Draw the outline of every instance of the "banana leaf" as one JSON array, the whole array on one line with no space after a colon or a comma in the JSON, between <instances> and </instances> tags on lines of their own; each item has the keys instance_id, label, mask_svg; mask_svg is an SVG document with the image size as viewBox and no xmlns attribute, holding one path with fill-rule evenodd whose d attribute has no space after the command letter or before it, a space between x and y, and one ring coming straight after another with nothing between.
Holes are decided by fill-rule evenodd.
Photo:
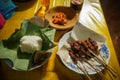
<instances>
[{"instance_id":1,"label":"banana leaf","mask_svg":"<svg viewBox=\"0 0 120 80\"><path fill-rule=\"evenodd\" d=\"M25 36L26 35L33 35L41 37L43 41L42 43L42 47L41 51L44 52L45 52L50 49L54 47L53 40L54 42L55 31L57 30L50 28L41 27L33 23L32 23L28 20L24 20L21 25L21 28L13 33L7 40L4 40L0 41L0 59L6 59L10 60L11 65L9 65L13 68L22 70L26 70L26 71L30 69L30 65L34 64L33 63L33 58L35 53L31 54L24 53L20 51L19 44L20 46L20 41L21 37Z\"/></svg>"}]
</instances>

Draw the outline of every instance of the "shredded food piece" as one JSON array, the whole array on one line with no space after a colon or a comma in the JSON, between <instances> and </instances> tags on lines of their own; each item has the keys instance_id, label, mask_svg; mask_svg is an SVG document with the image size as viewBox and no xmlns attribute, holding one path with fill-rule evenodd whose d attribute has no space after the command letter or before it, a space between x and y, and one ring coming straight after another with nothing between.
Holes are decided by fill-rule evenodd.
<instances>
[{"instance_id":1,"label":"shredded food piece","mask_svg":"<svg viewBox=\"0 0 120 80\"><path fill-rule=\"evenodd\" d=\"M53 23L56 24L63 25L67 23L67 16L62 12L58 12L55 16L51 17L53 18Z\"/></svg>"}]
</instances>

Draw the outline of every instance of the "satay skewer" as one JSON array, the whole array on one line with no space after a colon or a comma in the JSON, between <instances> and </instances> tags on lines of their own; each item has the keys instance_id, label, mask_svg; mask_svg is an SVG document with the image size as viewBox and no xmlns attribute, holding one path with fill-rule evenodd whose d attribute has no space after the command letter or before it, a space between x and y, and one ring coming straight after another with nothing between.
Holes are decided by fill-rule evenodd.
<instances>
[{"instance_id":1,"label":"satay skewer","mask_svg":"<svg viewBox=\"0 0 120 80\"><path fill-rule=\"evenodd\" d=\"M84 72L89 80L92 80L89 75L84 65L80 60L78 63L78 65L79 63L81 67Z\"/></svg>"},{"instance_id":2,"label":"satay skewer","mask_svg":"<svg viewBox=\"0 0 120 80\"><path fill-rule=\"evenodd\" d=\"M77 50L78 50L82 51L85 55L89 56L94 59L98 61L97 62L101 63L116 79L116 72L113 70L115 69L113 69L103 61L94 53L93 53L92 49L91 51L88 46L85 42L78 40L77 43L78 43L77 45L75 42L73 47ZM96 51L98 49L93 49ZM79 44L79 48L78 45L78 44ZM94 44L95 44L95 43L94 42ZM96 46L95 45L95 47L96 47ZM87 51L86 52L86 50L87 50Z\"/></svg>"},{"instance_id":3,"label":"satay skewer","mask_svg":"<svg viewBox=\"0 0 120 80\"><path fill-rule=\"evenodd\" d=\"M93 41L90 37L87 42L88 42L92 45L92 49L91 47L89 48L92 52L93 54L94 52L94 57L96 55L98 57L95 53L95 52L99 54L102 59L101 61L109 68L107 69L111 71L110 72L114 75L112 76L116 77L116 73L117 73L111 66L107 65L105 60L102 56L100 50L99 52L97 44L94 40ZM100 58L99 57L99 59L100 59Z\"/></svg>"},{"instance_id":4,"label":"satay skewer","mask_svg":"<svg viewBox=\"0 0 120 80\"><path fill-rule=\"evenodd\" d=\"M88 56L92 57L98 61L99 62L116 78L117 75L116 74L115 70L108 65L102 60L93 51L89 49L85 42L82 42L81 44L84 44L82 45L84 48L87 49L89 53L87 54ZM82 47L80 48L83 51L84 54L86 54L85 50ZM90 54L89 54L90 53ZM91 55L92 54L92 55Z\"/></svg>"},{"instance_id":5,"label":"satay skewer","mask_svg":"<svg viewBox=\"0 0 120 80\"><path fill-rule=\"evenodd\" d=\"M84 73L87 77L89 80L92 80L90 79L89 75L86 69L85 69L85 66L83 65L83 63L81 63L81 61L82 59L79 59L79 62L75 62L75 61L78 61L78 58L75 57L75 55L73 53L70 52L70 55L72 57L72 59L75 63L79 63L80 64L80 66L77 64L77 66L79 69L82 70L82 72L84 72ZM100 70L98 71L98 69L94 68L96 70L96 72L98 72L100 75L102 75L103 78L105 78L105 80L107 80L101 72ZM88 63L88 61L83 59L85 61ZM70 50L70 49L69 49ZM74 56L73 55L74 55ZM93 66L92 66L93 67ZM100 73L99 72L100 72ZM101 74L100 73L101 73Z\"/></svg>"},{"instance_id":6,"label":"satay skewer","mask_svg":"<svg viewBox=\"0 0 120 80\"><path fill-rule=\"evenodd\" d=\"M106 63L105 59L103 57L101 51L100 53L100 49L98 52L100 55L100 56L105 63ZM108 75L110 76L112 80L114 80L112 76L109 72L108 70Z\"/></svg>"},{"instance_id":7,"label":"satay skewer","mask_svg":"<svg viewBox=\"0 0 120 80\"><path fill-rule=\"evenodd\" d=\"M96 65L93 65L93 63L88 62L88 60L84 58L83 58L85 62L91 66L100 76L106 80L108 80L103 74L100 70Z\"/></svg>"},{"instance_id":8,"label":"satay skewer","mask_svg":"<svg viewBox=\"0 0 120 80\"><path fill-rule=\"evenodd\" d=\"M97 59L94 57L93 59L97 61L97 62L101 64L101 62ZM112 72L110 72L115 78L116 76L116 74ZM113 80L110 74L108 73L110 76L112 80ZM102 64L105 68L107 67ZM88 56L93 57L91 55ZM108 69L107 68L107 70L108 70Z\"/></svg>"},{"instance_id":9,"label":"satay skewer","mask_svg":"<svg viewBox=\"0 0 120 80\"><path fill-rule=\"evenodd\" d=\"M102 60L98 57L98 55L93 52L98 52L100 54L99 51L97 51L98 49L97 48L98 46L96 46L96 43L90 39L89 39L91 42L88 41L89 44L89 46L88 45L87 46L85 42L82 41L79 42L79 41L77 41L78 44L74 43L75 45L73 47L71 46L72 48L74 48L79 51L79 50L82 51L83 54L87 56L88 56L94 59L95 60L103 66L116 78L116 72L114 71L114 69L111 68L109 65L107 65L105 60ZM99 71L97 69L94 70ZM87 73L86 73L86 76L87 76ZM80 44L78 45L78 44ZM91 47L91 46L93 46ZM86 50L88 50L86 51ZM102 76L102 75L100 74ZM79 47L78 46L79 46ZM82 69L83 70L83 69ZM84 72L85 73L85 72Z\"/></svg>"},{"instance_id":10,"label":"satay skewer","mask_svg":"<svg viewBox=\"0 0 120 80\"><path fill-rule=\"evenodd\" d=\"M112 68L99 58L95 53L92 52L91 51L92 55L96 56L94 58L98 61L108 70L109 70L112 75L116 78L117 74L116 75L116 71L112 70L114 69Z\"/></svg>"},{"instance_id":11,"label":"satay skewer","mask_svg":"<svg viewBox=\"0 0 120 80\"><path fill-rule=\"evenodd\" d=\"M69 54L75 65L77 65L78 68L85 74L88 79L88 80L92 80L88 74L85 68L82 67L84 67L81 62L79 62L78 58L76 58L72 51L69 49ZM80 65L79 66L79 64L80 64Z\"/></svg>"},{"instance_id":12,"label":"satay skewer","mask_svg":"<svg viewBox=\"0 0 120 80\"><path fill-rule=\"evenodd\" d=\"M80 62L81 60L79 59L79 62L78 62L80 64L80 66L77 64L77 67L82 70L83 73L84 72L84 73L89 79L90 80L89 75L82 63ZM96 72L98 72L102 77L105 78L105 80L107 80L105 77L101 72L99 69L94 68L96 70ZM88 63L88 61L87 60L83 59L84 61ZM73 54L72 55L74 55L74 58L75 58L75 55ZM75 61L75 59L73 59ZM90 62L89 65L90 65ZM92 67L93 68L93 66ZM70 54L71 55L71 54ZM77 59L78 60L78 59ZM84 70L85 70L85 71ZM100 73L99 72L100 72Z\"/></svg>"}]
</instances>

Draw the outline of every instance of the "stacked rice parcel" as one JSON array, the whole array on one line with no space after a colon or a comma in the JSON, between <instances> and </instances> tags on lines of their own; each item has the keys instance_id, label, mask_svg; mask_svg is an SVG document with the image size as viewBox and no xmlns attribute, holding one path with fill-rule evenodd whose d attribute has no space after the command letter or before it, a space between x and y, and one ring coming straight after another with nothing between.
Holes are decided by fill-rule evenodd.
<instances>
[{"instance_id":1,"label":"stacked rice parcel","mask_svg":"<svg viewBox=\"0 0 120 80\"><path fill-rule=\"evenodd\" d=\"M54 46L53 41L54 41L55 31L57 30L50 28L48 28L48 22L44 21L38 17L35 16L29 20L27 20L27 19L22 22L20 29L16 30L7 40L4 40L0 41L0 59L5 59L5 60L10 67L16 70L22 70L26 71L31 70L37 68L41 66L47 61L51 54L52 53L51 50Z\"/></svg>"}]
</instances>

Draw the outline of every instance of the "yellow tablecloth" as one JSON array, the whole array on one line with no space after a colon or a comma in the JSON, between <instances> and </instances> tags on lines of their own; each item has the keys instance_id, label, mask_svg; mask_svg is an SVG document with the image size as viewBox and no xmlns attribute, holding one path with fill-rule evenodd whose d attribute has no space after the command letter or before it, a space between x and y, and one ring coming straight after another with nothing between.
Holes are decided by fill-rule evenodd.
<instances>
[{"instance_id":1,"label":"yellow tablecloth","mask_svg":"<svg viewBox=\"0 0 120 80\"><path fill-rule=\"evenodd\" d=\"M12 80L68 80L79 80L81 79L81 75L74 72L73 72L64 66L57 55L56 54L58 47L56 46L51 57L50 58L47 64L42 67L32 71L24 72L15 71L11 69L3 62L2 61L2 66L0 69L1 72L0 73L1 74L3 78L1 79ZM82 10L80 13L79 22L80 22L89 28L105 36L106 37L106 41L110 50L110 56L111 56L109 64L111 66L116 70L118 75L116 79L112 79L115 80L120 80L120 66L119 66L115 51L112 43L111 39L106 22L103 14L101 6L99 0L84 0L84 2ZM0 40L5 39L7 39L15 30L16 29L20 28L21 23L23 20L24 19L28 19L34 16L34 14L39 7L36 8L37 2L38 2L37 0L33 0L33 1L22 3L17 3L18 6L20 6L19 8L11 18L7 20L5 24L3 29L0 30ZM70 4L70 0L50 0L50 8L56 6L60 5L69 6ZM62 35L68 31L69 30L64 30L66 31L57 31L56 34L55 38L55 42L59 42L59 40L62 36ZM92 79L94 80L99 79L99 80L101 79L97 77L99 76L94 75L90 77L94 78ZM107 73L105 72L106 77L107 75L108 80L111 80ZM37 5L40 6L40 4Z\"/></svg>"}]
</instances>

